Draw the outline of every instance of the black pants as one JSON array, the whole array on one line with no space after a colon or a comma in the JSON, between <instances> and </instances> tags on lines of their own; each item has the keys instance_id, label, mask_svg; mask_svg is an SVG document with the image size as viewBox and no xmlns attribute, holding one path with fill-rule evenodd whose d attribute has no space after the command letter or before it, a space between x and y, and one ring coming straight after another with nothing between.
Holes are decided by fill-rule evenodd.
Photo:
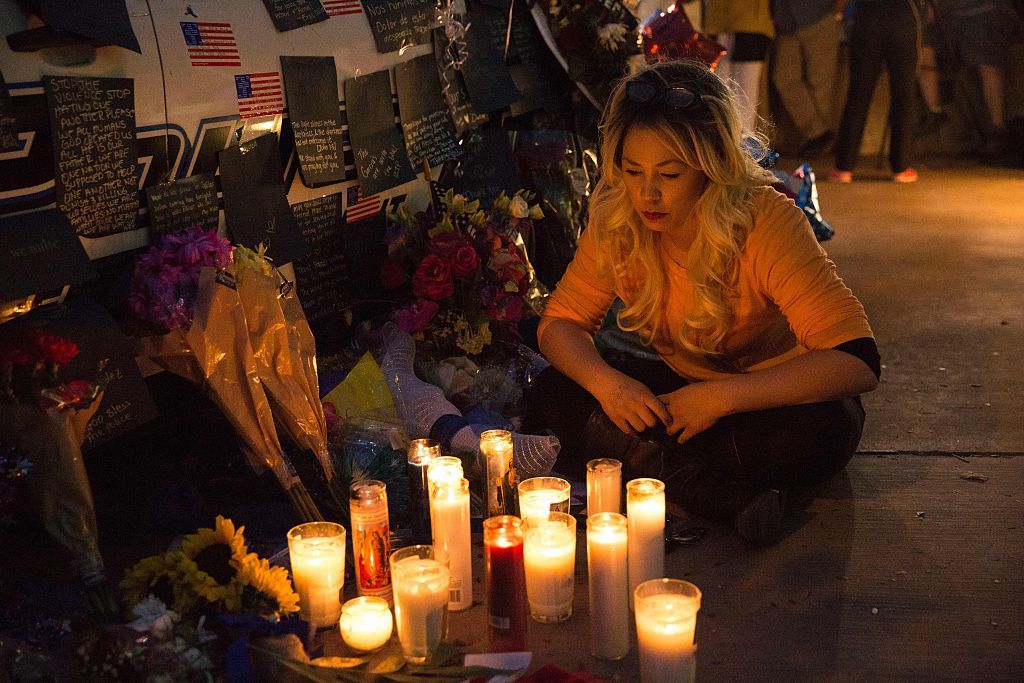
<instances>
[{"instance_id":1,"label":"black pants","mask_svg":"<svg viewBox=\"0 0 1024 683\"><path fill-rule=\"evenodd\" d=\"M835 168L851 172L856 164L869 108L878 78L884 64L889 74L890 96L889 118L891 127L889 161L894 174L912 166L917 87L916 72L918 60L919 18L915 12L917 0L882 0L877 2L858 3L850 38L849 86L835 147L836 157Z\"/></svg>"},{"instance_id":2,"label":"black pants","mask_svg":"<svg viewBox=\"0 0 1024 683\"><path fill-rule=\"evenodd\" d=\"M664 472L633 472L632 476L670 477L672 470L672 459L696 457L733 479L764 489L770 488L785 489L812 485L825 481L843 469L855 452L862 433L864 414L859 398L767 409L728 416L681 446L667 435L663 426L647 430L640 436L666 446ZM561 451L555 469L575 479L584 479L586 462L592 458L607 457L599 440L586 432L590 415L601 407L592 395L552 366L542 372L531 387L527 402L530 431L548 428L561 440ZM645 384L656 395L673 391L688 383L661 361L628 360L610 362L613 367Z\"/></svg>"}]
</instances>

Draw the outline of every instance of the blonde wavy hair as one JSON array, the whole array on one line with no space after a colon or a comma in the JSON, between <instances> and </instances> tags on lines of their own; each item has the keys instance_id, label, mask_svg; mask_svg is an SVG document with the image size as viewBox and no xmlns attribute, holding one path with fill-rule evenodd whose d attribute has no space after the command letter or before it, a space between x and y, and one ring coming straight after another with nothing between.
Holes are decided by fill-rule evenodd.
<instances>
[{"instance_id":1,"label":"blonde wavy hair","mask_svg":"<svg viewBox=\"0 0 1024 683\"><path fill-rule=\"evenodd\" d=\"M754 194L775 179L742 144L744 135L736 100L730 88L703 65L691 62L659 62L621 81L613 90L601 120L602 173L591 199L589 227L598 239L599 266L611 268L626 307L617 315L620 328L638 332L646 346L658 339L681 344L687 351L705 356L710 362L720 363L733 313L728 299L735 294L739 259L753 220L752 210ZM626 133L635 126L650 130L684 163L705 173L707 184L693 210L699 228L687 255L687 273L695 288L695 305L687 314L681 329L668 330L664 308L667 283L658 254L656 234L646 228L630 202L622 177L621 156ZM631 102L626 93L627 84L637 80L649 81L660 89L682 87L700 96L701 101L682 110L674 109L656 98L646 103Z\"/></svg>"}]
</instances>

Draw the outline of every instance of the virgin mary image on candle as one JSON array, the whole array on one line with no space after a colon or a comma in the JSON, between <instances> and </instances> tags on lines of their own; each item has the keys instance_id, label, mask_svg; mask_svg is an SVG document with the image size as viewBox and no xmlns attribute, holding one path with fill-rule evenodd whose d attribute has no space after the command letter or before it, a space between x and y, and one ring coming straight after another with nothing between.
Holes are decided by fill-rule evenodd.
<instances>
[{"instance_id":1,"label":"virgin mary image on candle","mask_svg":"<svg viewBox=\"0 0 1024 683\"><path fill-rule=\"evenodd\" d=\"M384 534L388 533L386 523L378 528L365 529L365 535L360 547L357 570L359 574L359 585L365 588L372 589L384 588L390 585L390 573L388 563L388 550L387 541Z\"/></svg>"}]
</instances>

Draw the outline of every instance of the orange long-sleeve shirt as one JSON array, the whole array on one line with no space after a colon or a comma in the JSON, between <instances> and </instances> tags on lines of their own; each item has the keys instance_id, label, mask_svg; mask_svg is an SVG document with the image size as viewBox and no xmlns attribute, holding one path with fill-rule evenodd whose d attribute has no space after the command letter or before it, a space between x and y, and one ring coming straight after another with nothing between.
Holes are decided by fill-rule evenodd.
<instances>
[{"instance_id":1,"label":"orange long-sleeve shirt","mask_svg":"<svg viewBox=\"0 0 1024 683\"><path fill-rule=\"evenodd\" d=\"M774 366L813 349L829 349L850 340L874 336L861 303L837 274L835 266L816 240L801 210L787 197L767 187L755 199L753 224L739 263L738 298L732 301L734 316L725 347L726 359L747 372ZM609 271L597 265L598 242L589 229L581 237L573 260L551 296L537 332L541 339L552 321L562 319L570 320L594 334L617 296L621 296ZM680 329L688 307L693 306L693 287L685 270L686 254L662 239L659 245L661 260L667 276L666 312L669 329ZM692 381L720 379L729 375L706 359L666 340L655 340L653 350L682 377Z\"/></svg>"}]
</instances>

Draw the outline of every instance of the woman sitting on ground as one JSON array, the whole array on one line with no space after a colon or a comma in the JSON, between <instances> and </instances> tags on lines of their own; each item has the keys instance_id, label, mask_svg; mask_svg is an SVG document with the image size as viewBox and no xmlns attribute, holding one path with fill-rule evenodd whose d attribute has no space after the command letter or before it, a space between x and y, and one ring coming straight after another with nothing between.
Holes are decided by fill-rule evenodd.
<instances>
[{"instance_id":1,"label":"woman sitting on ground","mask_svg":"<svg viewBox=\"0 0 1024 683\"><path fill-rule=\"evenodd\" d=\"M555 469L579 477L591 457L621 458L627 477L650 476L666 481L668 499L692 514L727 520L746 538L760 544L774 542L781 534L785 490L822 483L843 469L860 443L864 414L858 395L877 388L880 358L862 305L842 281L795 203L769 186L775 179L745 150L735 96L719 78L699 64L663 61L621 82L612 93L602 121L602 175L591 199L589 223L570 266L551 297L538 331L540 349L552 365L537 378L528 402L532 427L553 430L563 446ZM635 331L660 360L605 361L591 338L617 297L625 303L617 321L622 330Z\"/></svg>"}]
</instances>

